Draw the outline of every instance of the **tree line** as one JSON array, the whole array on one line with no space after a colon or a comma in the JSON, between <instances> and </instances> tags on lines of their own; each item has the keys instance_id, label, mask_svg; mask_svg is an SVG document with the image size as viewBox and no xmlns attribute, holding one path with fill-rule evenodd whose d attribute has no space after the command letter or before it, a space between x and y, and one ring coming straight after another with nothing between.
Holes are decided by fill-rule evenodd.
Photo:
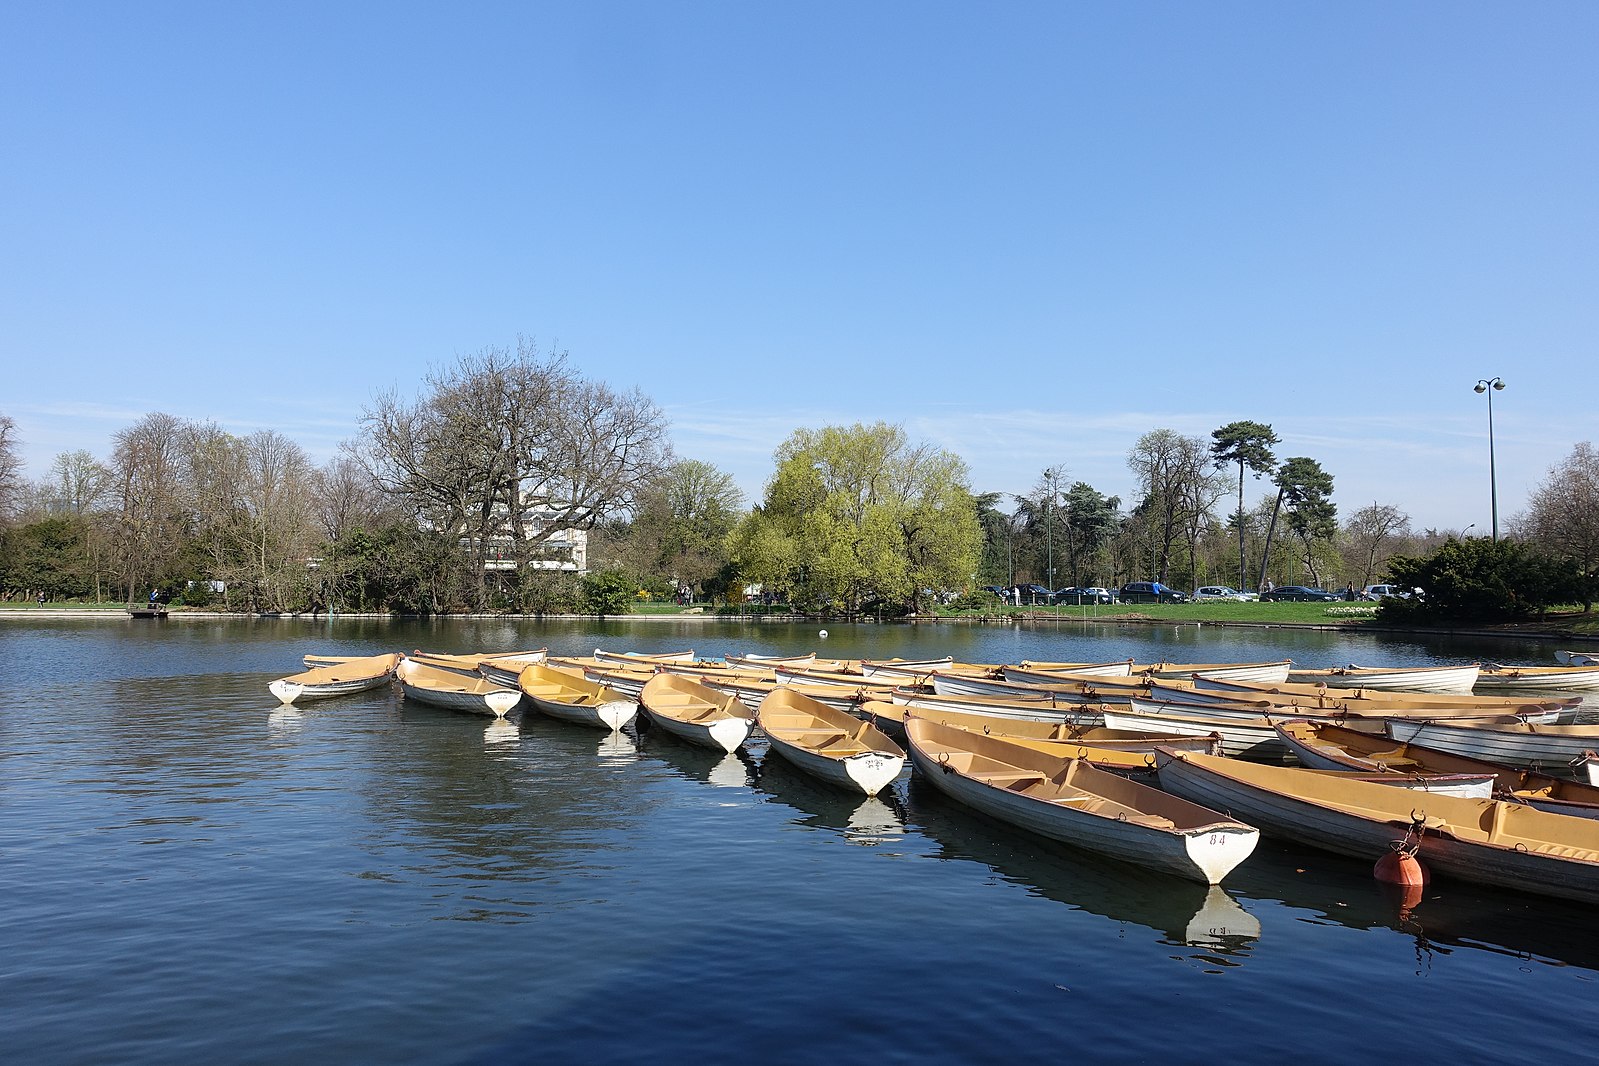
<instances>
[{"instance_id":1,"label":"tree line","mask_svg":"<svg viewBox=\"0 0 1599 1066\"><path fill-rule=\"evenodd\" d=\"M893 616L947 602L992 603L983 586L1114 586L1141 578L1187 589L1201 584L1363 586L1385 580L1454 588L1425 562L1482 550L1445 532L1420 528L1396 505L1372 501L1339 519L1332 476L1311 456L1277 457L1274 427L1253 421L1229 422L1205 439L1158 427L1138 437L1126 456L1136 495L1126 504L1052 464L1024 494L974 491L965 461L885 423L798 429L777 449L762 500L748 505L731 477L711 464L674 454L663 413L647 396L586 378L565 353L541 352L521 341L460 357L425 377L414 397L381 392L361 414L359 433L322 466L279 432L263 430L242 436L157 411L115 434L109 456L63 452L38 483L21 479L14 422L0 413L0 596L134 603L154 590L170 601L242 611L621 613L639 596L856 616ZM1599 454L1586 442L1552 469L1485 565L1520 574L1505 601L1530 610L1555 602L1591 603L1599 583ZM1249 479L1267 482L1258 503L1245 502Z\"/></svg>"}]
</instances>

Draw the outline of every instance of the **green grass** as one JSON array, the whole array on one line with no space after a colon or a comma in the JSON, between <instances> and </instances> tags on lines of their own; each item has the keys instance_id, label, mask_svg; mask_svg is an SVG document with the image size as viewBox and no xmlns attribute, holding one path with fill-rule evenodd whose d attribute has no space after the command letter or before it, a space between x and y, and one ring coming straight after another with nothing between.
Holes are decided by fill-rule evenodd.
<instances>
[{"instance_id":1,"label":"green grass","mask_svg":"<svg viewBox=\"0 0 1599 1066\"><path fill-rule=\"evenodd\" d=\"M1302 625L1357 624L1372 622L1374 615L1346 611L1360 604L1336 603L1206 601L1187 604L1116 604L1100 607L1068 605L1045 607L1017 608L998 605L992 610L953 613L952 617L984 615L1012 615L1037 619L1052 618L1079 620L1131 620L1146 619L1176 622L1237 622L1255 624L1277 623ZM1329 613L1329 608L1346 610Z\"/></svg>"}]
</instances>

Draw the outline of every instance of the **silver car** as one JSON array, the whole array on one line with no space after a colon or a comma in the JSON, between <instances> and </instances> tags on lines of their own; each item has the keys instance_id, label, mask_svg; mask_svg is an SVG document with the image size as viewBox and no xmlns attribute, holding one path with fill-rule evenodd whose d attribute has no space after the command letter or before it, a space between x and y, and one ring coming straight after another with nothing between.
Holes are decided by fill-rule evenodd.
<instances>
[{"instance_id":1,"label":"silver car","mask_svg":"<svg viewBox=\"0 0 1599 1066\"><path fill-rule=\"evenodd\" d=\"M1253 593L1240 592L1228 586L1213 586L1201 586L1196 589L1192 597L1195 601L1216 600L1228 600L1240 602L1247 602L1257 600L1258 596Z\"/></svg>"}]
</instances>

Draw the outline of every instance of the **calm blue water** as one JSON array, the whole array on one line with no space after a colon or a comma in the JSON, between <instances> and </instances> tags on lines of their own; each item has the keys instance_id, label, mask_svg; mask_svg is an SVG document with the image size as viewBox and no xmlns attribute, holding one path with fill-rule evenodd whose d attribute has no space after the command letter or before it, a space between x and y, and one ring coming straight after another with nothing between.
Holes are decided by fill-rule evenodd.
<instances>
[{"instance_id":1,"label":"calm blue water","mask_svg":"<svg viewBox=\"0 0 1599 1066\"><path fill-rule=\"evenodd\" d=\"M1552 648L1202 627L1057 632L1009 627L829 627L752 627L713 623L391 623L0 621L0 1057L15 1063L260 1063L975 1062L1063 1057L1093 1062L1342 1061L1392 1054L1477 1061L1583 1057L1594 1034L1599 925L1589 908L1510 893L1437 885L1408 919L1370 878L1369 865L1267 842L1216 892L1093 859L972 816L906 775L882 799L857 801L802 778L759 750L725 760L648 733L617 738L534 717L510 724L407 705L386 691L280 711L264 687L310 651L636 648L922 656L949 652L964 660L1164 658L1196 661L1292 658L1309 665L1552 660Z\"/></svg>"}]
</instances>

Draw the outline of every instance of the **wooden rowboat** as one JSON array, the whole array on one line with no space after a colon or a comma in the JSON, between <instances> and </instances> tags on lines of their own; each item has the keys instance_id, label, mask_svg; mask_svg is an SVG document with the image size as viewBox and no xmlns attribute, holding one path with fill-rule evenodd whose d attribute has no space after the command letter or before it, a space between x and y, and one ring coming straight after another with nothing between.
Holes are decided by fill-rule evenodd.
<instances>
[{"instance_id":1,"label":"wooden rowboat","mask_svg":"<svg viewBox=\"0 0 1599 1066\"><path fill-rule=\"evenodd\" d=\"M1568 666L1599 666L1599 653L1593 652L1571 651L1556 651L1555 656L1558 663Z\"/></svg>"},{"instance_id":2,"label":"wooden rowboat","mask_svg":"<svg viewBox=\"0 0 1599 1066\"><path fill-rule=\"evenodd\" d=\"M860 664L861 674L879 683L886 681L896 684L921 679L935 670L950 671L955 665L951 655L936 659L914 660L897 659L883 660L862 660Z\"/></svg>"},{"instance_id":3,"label":"wooden rowboat","mask_svg":"<svg viewBox=\"0 0 1599 1066\"><path fill-rule=\"evenodd\" d=\"M1064 759L1081 759L1107 772L1153 781L1155 748L1163 745L1209 753L1220 753L1220 737L1159 736L1105 728L1074 729L1063 725L995 719L988 716L916 710L880 703L862 704L861 712L893 739L903 739L907 720L918 718L980 734L995 736Z\"/></svg>"},{"instance_id":4,"label":"wooden rowboat","mask_svg":"<svg viewBox=\"0 0 1599 1066\"><path fill-rule=\"evenodd\" d=\"M465 675L427 665L406 657L397 667L395 675L407 700L459 711L503 717L521 702L522 694L514 689L506 689L480 677Z\"/></svg>"},{"instance_id":5,"label":"wooden rowboat","mask_svg":"<svg viewBox=\"0 0 1599 1066\"><path fill-rule=\"evenodd\" d=\"M1571 720L1583 704L1582 697L1541 693L1525 696L1426 693L1379 690L1329 688L1321 685L1286 683L1268 685L1236 682L1199 676L1188 687L1190 700L1269 700L1277 705L1299 707L1319 713L1341 710L1371 716L1394 714L1409 716L1431 713L1453 717L1511 715L1548 720L1552 724ZM1166 693L1169 682L1158 681L1152 685L1152 694Z\"/></svg>"},{"instance_id":6,"label":"wooden rowboat","mask_svg":"<svg viewBox=\"0 0 1599 1066\"><path fill-rule=\"evenodd\" d=\"M1253 851L1259 836L1257 829L1206 808L1093 767L1080 759L1065 759L1012 742L913 717L906 724L908 744L917 774L953 799L1014 826L1129 863L1206 884L1217 884Z\"/></svg>"},{"instance_id":7,"label":"wooden rowboat","mask_svg":"<svg viewBox=\"0 0 1599 1066\"><path fill-rule=\"evenodd\" d=\"M1486 692L1515 691L1580 692L1599 690L1599 665L1531 666L1514 667L1489 664L1482 667L1476 683L1477 690Z\"/></svg>"},{"instance_id":8,"label":"wooden rowboat","mask_svg":"<svg viewBox=\"0 0 1599 1066\"><path fill-rule=\"evenodd\" d=\"M1599 749L1599 725L1546 725L1518 722L1455 722L1388 719L1385 726L1388 736L1398 742L1420 744L1428 748L1517 768L1564 772L1588 751Z\"/></svg>"},{"instance_id":9,"label":"wooden rowboat","mask_svg":"<svg viewBox=\"0 0 1599 1066\"><path fill-rule=\"evenodd\" d=\"M754 713L734 695L720 692L690 678L669 673L661 673L652 678L641 690L639 702L652 725L658 725L665 732L688 743L730 753L737 750L745 741L754 725Z\"/></svg>"},{"instance_id":10,"label":"wooden rowboat","mask_svg":"<svg viewBox=\"0 0 1599 1066\"><path fill-rule=\"evenodd\" d=\"M1124 702L1133 694L1143 694L1148 692L1148 680L1109 676L1091 675L1076 676L1062 675L1054 680L1044 683L1013 681L1011 677L1025 675L1012 667L1004 667L1004 680L939 672L930 675L929 682L937 695L968 695L998 697L1007 699L1047 697L1057 701L1083 703Z\"/></svg>"},{"instance_id":11,"label":"wooden rowboat","mask_svg":"<svg viewBox=\"0 0 1599 1066\"><path fill-rule=\"evenodd\" d=\"M1278 697L1263 692L1207 690L1168 690L1161 681L1151 687L1149 698L1134 697L1131 704L1138 710L1142 704L1159 704L1178 713L1206 714L1224 717L1252 717L1260 714L1324 721L1361 721L1376 722L1389 718L1405 718L1429 721L1494 722L1526 721L1555 725L1566 711L1533 703L1486 706L1450 706L1449 700L1471 701L1474 697L1441 697L1438 706L1391 704L1383 700L1327 700L1322 707L1280 702Z\"/></svg>"},{"instance_id":12,"label":"wooden rowboat","mask_svg":"<svg viewBox=\"0 0 1599 1066\"><path fill-rule=\"evenodd\" d=\"M984 714L1014 720L1066 723L1074 727L1104 726L1102 704L1071 701L1056 701L1041 693L1015 698L993 696L939 695L916 688L902 687L891 691L890 698L893 703L910 708Z\"/></svg>"},{"instance_id":13,"label":"wooden rowboat","mask_svg":"<svg viewBox=\"0 0 1599 1066\"><path fill-rule=\"evenodd\" d=\"M695 654L692 649L677 652L655 653L613 652L597 648L593 653L593 659L627 664L651 666L661 662L695 662Z\"/></svg>"},{"instance_id":14,"label":"wooden rowboat","mask_svg":"<svg viewBox=\"0 0 1599 1066\"><path fill-rule=\"evenodd\" d=\"M874 795L898 776L904 766L905 752L871 723L864 721L785 686L776 687L762 700L756 720L769 740L769 751L815 777L839 787Z\"/></svg>"},{"instance_id":15,"label":"wooden rowboat","mask_svg":"<svg viewBox=\"0 0 1599 1066\"><path fill-rule=\"evenodd\" d=\"M1400 744L1387 737L1329 724L1304 721L1277 722L1277 730L1303 767L1350 772L1385 772L1404 775L1421 774L1484 774L1492 776L1490 794L1497 798L1523 802L1551 812L1583 817L1599 817L1599 789L1594 784L1506 767L1413 744Z\"/></svg>"},{"instance_id":16,"label":"wooden rowboat","mask_svg":"<svg viewBox=\"0 0 1599 1066\"><path fill-rule=\"evenodd\" d=\"M1345 668L1291 670L1288 677L1289 682L1317 684L1322 683L1334 688L1361 688L1404 691L1471 693L1481 670L1478 665L1443 667L1416 667L1368 668L1351 665Z\"/></svg>"},{"instance_id":17,"label":"wooden rowboat","mask_svg":"<svg viewBox=\"0 0 1599 1066\"><path fill-rule=\"evenodd\" d=\"M653 666L629 665L612 660L599 660L589 657L548 659L547 664L566 670L580 673L587 679L604 685L636 700L644 685L657 671Z\"/></svg>"},{"instance_id":18,"label":"wooden rowboat","mask_svg":"<svg viewBox=\"0 0 1599 1066\"><path fill-rule=\"evenodd\" d=\"M521 693L535 709L548 716L573 723L617 731L632 720L638 709L638 700L590 679L581 672L563 669L544 663L531 663L523 668L519 676L518 685Z\"/></svg>"},{"instance_id":19,"label":"wooden rowboat","mask_svg":"<svg viewBox=\"0 0 1599 1066\"><path fill-rule=\"evenodd\" d=\"M1220 736L1224 755L1246 759L1282 762L1291 757L1287 747L1275 731L1273 718L1263 714L1253 718L1226 717L1172 712L1158 705L1141 703L1128 710L1106 707L1105 724L1112 728L1145 730L1150 732L1206 736L1214 733Z\"/></svg>"},{"instance_id":20,"label":"wooden rowboat","mask_svg":"<svg viewBox=\"0 0 1599 1066\"><path fill-rule=\"evenodd\" d=\"M1272 662L1254 663L1161 663L1133 666L1133 674L1162 679L1185 680L1196 676L1227 680L1267 684L1285 682L1293 665L1291 659Z\"/></svg>"},{"instance_id":21,"label":"wooden rowboat","mask_svg":"<svg viewBox=\"0 0 1599 1066\"><path fill-rule=\"evenodd\" d=\"M273 681L268 686L269 691L285 705L370 690L390 682L401 659L399 652L371 656L347 658L331 664L317 667Z\"/></svg>"},{"instance_id":22,"label":"wooden rowboat","mask_svg":"<svg viewBox=\"0 0 1599 1066\"><path fill-rule=\"evenodd\" d=\"M1083 663L1024 660L1017 666L1008 666L1001 668L1008 674L1012 670L1019 674L1036 673L1044 675L1044 683L1058 679L1055 675L1066 673L1078 675L1128 677L1133 673L1133 659L1103 663Z\"/></svg>"},{"instance_id":23,"label":"wooden rowboat","mask_svg":"<svg viewBox=\"0 0 1599 1066\"><path fill-rule=\"evenodd\" d=\"M1233 813L1270 834L1370 862L1388 853L1394 841L1409 840L1417 846L1421 860L1435 875L1590 902L1599 902L1599 821L1552 814L1518 803L1415 793L1329 774L1222 759L1186 752L1162 751L1157 754L1160 787L1194 802Z\"/></svg>"},{"instance_id":24,"label":"wooden rowboat","mask_svg":"<svg viewBox=\"0 0 1599 1066\"><path fill-rule=\"evenodd\" d=\"M1033 720L988 714L973 710L967 711L872 701L861 705L860 710L893 739L901 739L904 734L904 722L912 716L977 732L1014 739L1072 743L1128 752L1147 753L1162 745L1214 754L1221 754L1221 741L1218 735L1197 736L1177 734L1154 734L1142 731L1113 729L1102 726L1080 726L1064 720Z\"/></svg>"},{"instance_id":25,"label":"wooden rowboat","mask_svg":"<svg viewBox=\"0 0 1599 1066\"><path fill-rule=\"evenodd\" d=\"M547 661L547 649L542 648L528 651L484 655L478 663L478 673L487 679L508 687L516 687L521 670L528 664Z\"/></svg>"}]
</instances>

